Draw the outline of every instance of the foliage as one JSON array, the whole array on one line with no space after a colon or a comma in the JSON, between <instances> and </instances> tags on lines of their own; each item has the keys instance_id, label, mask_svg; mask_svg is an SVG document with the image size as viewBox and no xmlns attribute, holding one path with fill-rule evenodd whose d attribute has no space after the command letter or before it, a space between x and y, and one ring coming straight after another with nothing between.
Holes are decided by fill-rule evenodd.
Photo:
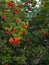
<instances>
[{"instance_id":1,"label":"foliage","mask_svg":"<svg viewBox=\"0 0 49 65\"><path fill-rule=\"evenodd\" d=\"M49 21L48 23L49 19L49 2L48 0L46 1L43 0L41 6L40 4L40 8L39 9L35 7L36 3L36 2L35 0L31 1L30 0L28 1L29 0L25 1L19 2L16 4L12 2L9 2L5 4L6 3L2 4L1 3L0 12L0 65L49 65L49 52L48 54L49 50ZM28 4L29 2L29 6ZM31 7L30 5L31 3Z\"/></svg>"}]
</instances>

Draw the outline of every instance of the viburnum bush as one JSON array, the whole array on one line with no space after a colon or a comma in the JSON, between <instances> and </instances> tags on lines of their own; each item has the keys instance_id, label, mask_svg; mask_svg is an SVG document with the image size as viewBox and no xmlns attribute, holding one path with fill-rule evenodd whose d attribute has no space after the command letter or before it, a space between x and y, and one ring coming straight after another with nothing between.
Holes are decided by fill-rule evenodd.
<instances>
[{"instance_id":1,"label":"viburnum bush","mask_svg":"<svg viewBox=\"0 0 49 65\"><path fill-rule=\"evenodd\" d=\"M42 1L42 5L40 5L40 8L37 8L36 6L37 2L34 0L24 0L23 2L23 0L20 2L15 3L11 1L12 2L9 2L1 4L0 9L0 65L46 65L44 64L48 65L49 63L49 59L48 55L49 56L48 52L49 46L49 30L48 15L49 17L48 13L48 9L49 9L48 5L49 5L48 1L46 2L47 1Z\"/></svg>"},{"instance_id":2,"label":"viburnum bush","mask_svg":"<svg viewBox=\"0 0 49 65\"><path fill-rule=\"evenodd\" d=\"M1 8L0 13L0 31L1 29L0 34L1 34L0 39L1 44L0 45L1 51L0 60L0 64L3 65L1 64L6 65L10 64L17 65L25 63L26 58L24 54L25 52L26 45L29 43L28 33L29 23L28 25L28 20L25 19L28 17L25 17L29 15L26 15L27 10L30 10L31 8L29 4L31 4L31 6L33 6L37 3L36 2L35 0L33 5L32 3L34 2L29 1L26 3L20 3L14 4L16 3L10 2L6 3L6 6L3 8Z\"/></svg>"},{"instance_id":3,"label":"viburnum bush","mask_svg":"<svg viewBox=\"0 0 49 65\"><path fill-rule=\"evenodd\" d=\"M1 14L3 15L1 16L4 21L5 19L5 24L3 24L4 30L5 28L5 33L6 35L10 35L9 42L12 44L17 44L15 45L19 44L19 41L20 43L23 39L23 36L27 34L27 30L29 26L28 27L27 21L23 21L22 18L24 17L25 13L25 11L22 12L21 10L23 6L21 5L23 4L19 4L15 5L14 3L10 2L8 2L7 7L8 5L8 9L3 11Z\"/></svg>"},{"instance_id":4,"label":"viburnum bush","mask_svg":"<svg viewBox=\"0 0 49 65\"><path fill-rule=\"evenodd\" d=\"M26 3L19 3L15 4L12 2L8 2L6 7L8 7L2 11L1 12L1 18L5 21L3 25L4 31L5 29L5 34L8 35L10 35L9 42L9 43L13 44L17 44L16 45L23 41L23 39L24 37L24 40L26 40L26 37L25 39L24 36L27 35L28 32L27 31L28 27L29 29L28 20L25 20L25 17L28 18L25 16L26 12L25 10L28 10L32 8L28 5L33 3L35 3L31 6L34 6L36 4L36 0L35 2L28 1L27 4L28 4L26 7ZM28 15L27 14L27 16L28 16Z\"/></svg>"}]
</instances>

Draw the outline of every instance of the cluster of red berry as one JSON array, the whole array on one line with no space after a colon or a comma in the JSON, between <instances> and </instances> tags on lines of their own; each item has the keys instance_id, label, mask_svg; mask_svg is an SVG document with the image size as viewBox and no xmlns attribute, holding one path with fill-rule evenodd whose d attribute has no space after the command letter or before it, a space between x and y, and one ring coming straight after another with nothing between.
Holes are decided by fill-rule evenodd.
<instances>
[{"instance_id":1,"label":"cluster of red berry","mask_svg":"<svg viewBox=\"0 0 49 65\"><path fill-rule=\"evenodd\" d=\"M14 13L15 15L19 14L20 11L19 10L19 8L23 8L22 7L22 5L20 4L15 5L13 2L8 2L7 6L8 4L8 7L12 8L12 7L16 6L16 8L18 8L18 9L16 9L14 7ZM13 38L10 37L9 42L12 44L16 44L16 45L23 40L22 39L21 37L17 37L13 39ZM7 29L6 34L11 35L13 33L18 34L20 32L18 30L14 28L15 29L9 30L8 28L7 26L6 31ZM21 26L25 29L28 29L30 27L26 24L24 24ZM21 35L26 35L26 31L24 29L21 33ZM7 17L7 15L2 15L2 19L6 19ZM17 19L14 21L18 24L20 21Z\"/></svg>"}]
</instances>

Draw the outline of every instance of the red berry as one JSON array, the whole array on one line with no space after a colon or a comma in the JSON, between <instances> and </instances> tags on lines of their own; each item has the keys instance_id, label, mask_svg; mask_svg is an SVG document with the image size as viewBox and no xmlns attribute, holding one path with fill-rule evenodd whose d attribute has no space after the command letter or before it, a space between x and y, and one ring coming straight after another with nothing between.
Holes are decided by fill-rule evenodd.
<instances>
[{"instance_id":1,"label":"red berry","mask_svg":"<svg viewBox=\"0 0 49 65\"><path fill-rule=\"evenodd\" d=\"M11 2L8 2L8 6L10 6L10 7L15 5Z\"/></svg>"},{"instance_id":2,"label":"red berry","mask_svg":"<svg viewBox=\"0 0 49 65\"><path fill-rule=\"evenodd\" d=\"M43 33L44 36L48 36L48 32L46 31L44 32Z\"/></svg>"},{"instance_id":3,"label":"red berry","mask_svg":"<svg viewBox=\"0 0 49 65\"><path fill-rule=\"evenodd\" d=\"M14 45L15 43L17 46L19 41L17 37L14 41Z\"/></svg>"},{"instance_id":4,"label":"red berry","mask_svg":"<svg viewBox=\"0 0 49 65\"><path fill-rule=\"evenodd\" d=\"M13 31L14 33L18 33L18 32L15 28Z\"/></svg>"},{"instance_id":5,"label":"red berry","mask_svg":"<svg viewBox=\"0 0 49 65\"><path fill-rule=\"evenodd\" d=\"M20 20L16 20L16 23L20 22L18 21Z\"/></svg>"},{"instance_id":6,"label":"red berry","mask_svg":"<svg viewBox=\"0 0 49 65\"><path fill-rule=\"evenodd\" d=\"M14 10L14 14L19 14L19 10L15 9L17 10Z\"/></svg>"},{"instance_id":7,"label":"red berry","mask_svg":"<svg viewBox=\"0 0 49 65\"><path fill-rule=\"evenodd\" d=\"M4 15L3 14L2 19L5 19L7 17Z\"/></svg>"},{"instance_id":8,"label":"red berry","mask_svg":"<svg viewBox=\"0 0 49 65\"><path fill-rule=\"evenodd\" d=\"M22 5L20 4L17 5L18 8L22 8Z\"/></svg>"},{"instance_id":9,"label":"red berry","mask_svg":"<svg viewBox=\"0 0 49 65\"><path fill-rule=\"evenodd\" d=\"M14 42L13 38L10 38L9 41L12 45Z\"/></svg>"},{"instance_id":10,"label":"red berry","mask_svg":"<svg viewBox=\"0 0 49 65\"><path fill-rule=\"evenodd\" d=\"M7 32L5 33L9 35L13 33L11 31L7 31Z\"/></svg>"},{"instance_id":11,"label":"red berry","mask_svg":"<svg viewBox=\"0 0 49 65\"><path fill-rule=\"evenodd\" d=\"M26 35L26 32L24 31L23 30L22 35Z\"/></svg>"},{"instance_id":12,"label":"red berry","mask_svg":"<svg viewBox=\"0 0 49 65\"><path fill-rule=\"evenodd\" d=\"M26 29L28 29L28 25L27 26L26 24L22 26Z\"/></svg>"},{"instance_id":13,"label":"red berry","mask_svg":"<svg viewBox=\"0 0 49 65\"><path fill-rule=\"evenodd\" d=\"M9 65L7 63L3 65Z\"/></svg>"}]
</instances>

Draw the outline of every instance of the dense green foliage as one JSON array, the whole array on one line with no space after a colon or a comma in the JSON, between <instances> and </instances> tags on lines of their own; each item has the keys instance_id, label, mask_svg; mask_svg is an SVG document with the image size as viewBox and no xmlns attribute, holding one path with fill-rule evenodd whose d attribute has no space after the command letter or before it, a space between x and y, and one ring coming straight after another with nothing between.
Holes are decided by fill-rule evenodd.
<instances>
[{"instance_id":1,"label":"dense green foliage","mask_svg":"<svg viewBox=\"0 0 49 65\"><path fill-rule=\"evenodd\" d=\"M44 1L46 0L42 0L42 4L41 4L39 9L35 8L32 9L32 7L34 7L36 3L33 1L33 3L34 3L31 7L29 6L26 4L21 7L20 5L19 8L14 5L14 8L12 4L12 7L7 6L7 4L3 3L5 4L0 4L1 5L0 8L0 65L49 65L49 2L48 0ZM18 30L18 33L15 33L16 31L14 30L14 33L12 31L13 31L14 28L15 29ZM20 10L18 11L17 10L14 14L14 9ZM27 7L29 7L31 8L27 8L30 9L26 11ZM17 37L18 38L20 39L18 43ZM17 3L22 5L22 4L21 2ZM33 11L29 13L28 11ZM18 19L19 21L16 20ZM16 39L16 44L15 42ZM10 33L12 32L12 34ZM23 31L23 35L22 33ZM13 41L14 39L14 43ZM26 3L26 0L25 1ZM20 11L20 14L19 12Z\"/></svg>"}]
</instances>

